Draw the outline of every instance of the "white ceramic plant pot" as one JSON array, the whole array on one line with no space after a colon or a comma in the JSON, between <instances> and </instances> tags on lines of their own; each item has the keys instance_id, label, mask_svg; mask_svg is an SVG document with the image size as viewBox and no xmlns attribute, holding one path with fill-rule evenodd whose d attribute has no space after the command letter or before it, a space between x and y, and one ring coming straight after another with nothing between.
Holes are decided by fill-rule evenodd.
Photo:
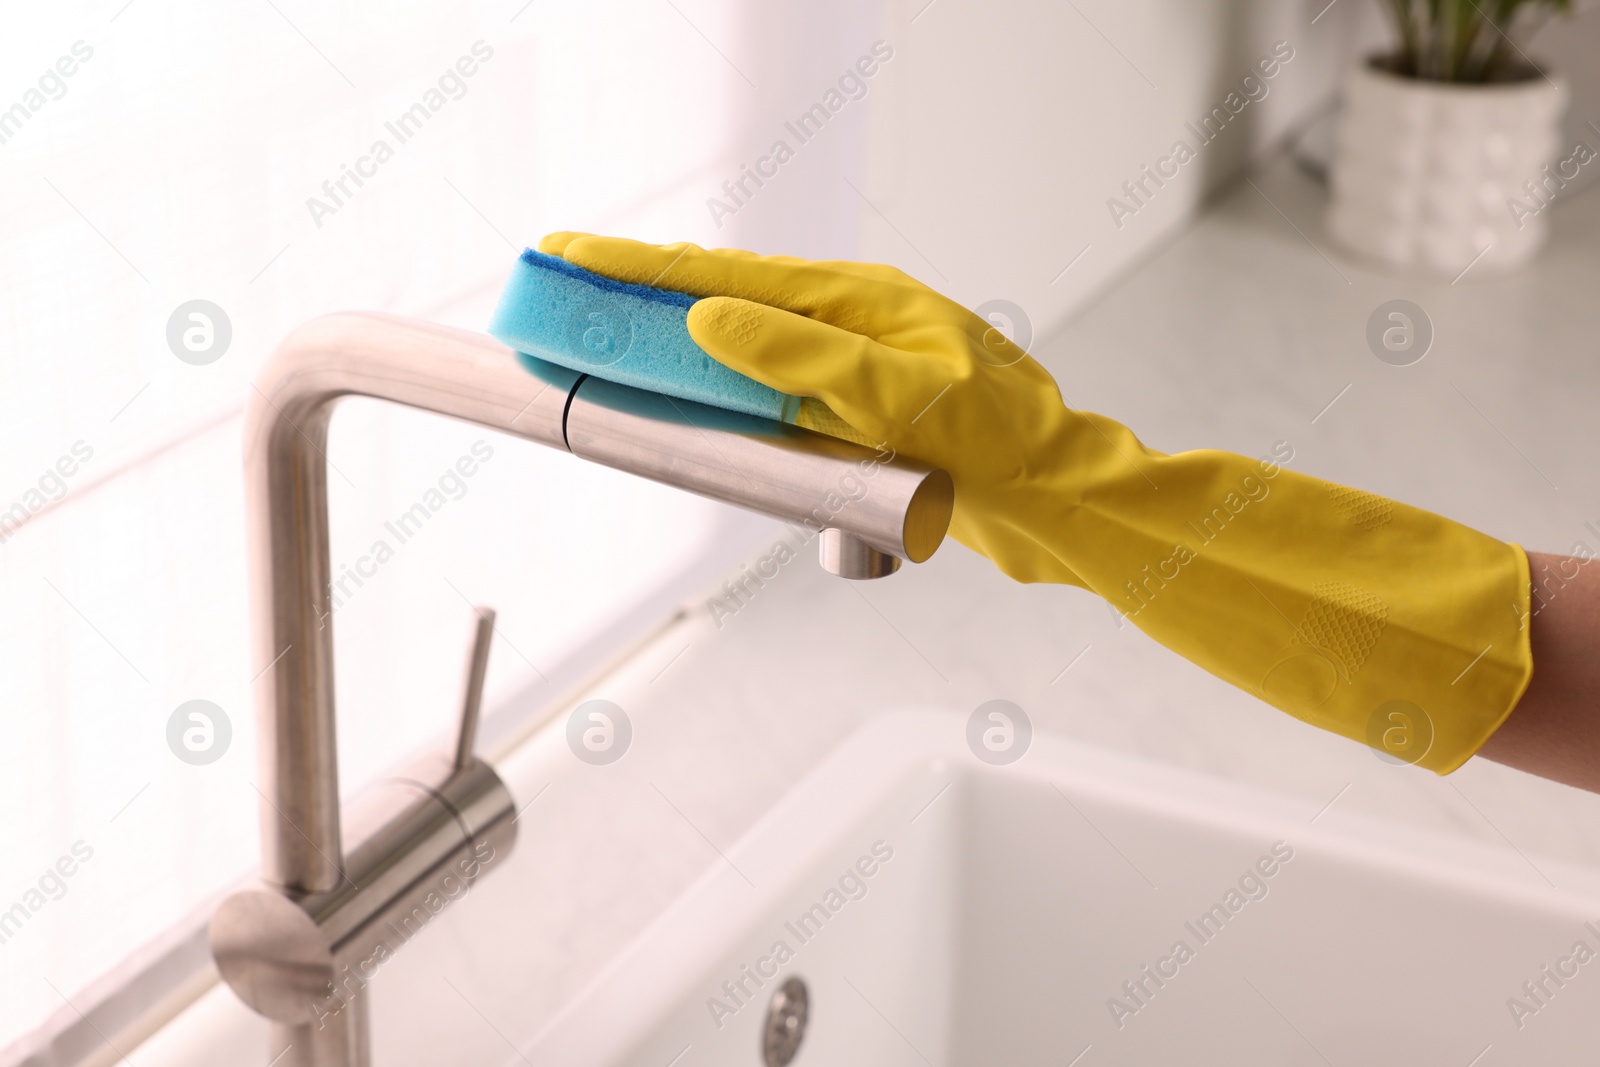
<instances>
[{"instance_id":1,"label":"white ceramic plant pot","mask_svg":"<svg viewBox=\"0 0 1600 1067\"><path fill-rule=\"evenodd\" d=\"M1353 252L1396 266L1454 278L1471 264L1474 277L1508 269L1530 258L1544 242L1549 218L1543 207L1558 187L1558 139L1567 93L1561 78L1536 74L1519 81L1484 85L1460 85L1405 78L1367 63L1352 71L1346 85L1331 176L1332 193L1327 220L1331 236Z\"/></svg>"}]
</instances>

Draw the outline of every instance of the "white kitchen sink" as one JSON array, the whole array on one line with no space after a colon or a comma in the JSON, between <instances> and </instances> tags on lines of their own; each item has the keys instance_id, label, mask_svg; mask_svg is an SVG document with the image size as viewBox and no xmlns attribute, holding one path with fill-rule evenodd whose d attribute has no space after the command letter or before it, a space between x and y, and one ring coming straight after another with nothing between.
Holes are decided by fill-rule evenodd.
<instances>
[{"instance_id":1,"label":"white kitchen sink","mask_svg":"<svg viewBox=\"0 0 1600 1067\"><path fill-rule=\"evenodd\" d=\"M988 766L968 751L966 717L944 712L903 712L873 720L820 765L508 1064L670 1066L762 1064L763 1026L772 994L791 976L806 983L809 1017L794 1063L800 1067L975 1064L1451 1064L1557 1063L1591 1055L1600 982L1600 878L1554 863L1365 820L1041 735L1015 764Z\"/></svg>"}]
</instances>

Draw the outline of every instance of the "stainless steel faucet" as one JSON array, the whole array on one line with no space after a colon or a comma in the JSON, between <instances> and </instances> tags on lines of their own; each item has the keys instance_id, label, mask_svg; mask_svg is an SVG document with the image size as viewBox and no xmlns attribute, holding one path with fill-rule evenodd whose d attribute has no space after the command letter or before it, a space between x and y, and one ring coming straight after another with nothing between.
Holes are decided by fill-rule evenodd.
<instances>
[{"instance_id":1,"label":"stainless steel faucet","mask_svg":"<svg viewBox=\"0 0 1600 1067\"><path fill-rule=\"evenodd\" d=\"M332 636L325 622L330 577L325 450L329 420L339 398L364 395L454 417L818 530L822 566L846 578L873 578L930 557L948 531L954 489L947 473L807 431L642 392L542 364L523 363L514 352L482 335L375 314L338 314L313 321L290 334L264 368L246 417L247 504L253 591L263 860L261 885L230 895L212 917L212 947L221 975L248 1005L274 1021L272 1054L285 1067L367 1067L370 1060L366 983L417 928L510 849L515 836L512 797L493 769L472 751L494 614L480 608L457 732L452 746L386 780L341 812L337 772Z\"/></svg>"}]
</instances>

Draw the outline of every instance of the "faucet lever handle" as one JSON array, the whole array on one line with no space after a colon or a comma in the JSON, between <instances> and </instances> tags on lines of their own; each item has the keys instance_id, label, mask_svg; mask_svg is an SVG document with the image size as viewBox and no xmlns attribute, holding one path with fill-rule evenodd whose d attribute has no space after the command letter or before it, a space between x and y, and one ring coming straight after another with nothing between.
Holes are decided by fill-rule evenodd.
<instances>
[{"instance_id":1,"label":"faucet lever handle","mask_svg":"<svg viewBox=\"0 0 1600 1067\"><path fill-rule=\"evenodd\" d=\"M458 770L466 767L472 762L491 640L494 633L495 609L484 606L474 606L475 625L467 666L462 704L457 733L454 764Z\"/></svg>"}]
</instances>

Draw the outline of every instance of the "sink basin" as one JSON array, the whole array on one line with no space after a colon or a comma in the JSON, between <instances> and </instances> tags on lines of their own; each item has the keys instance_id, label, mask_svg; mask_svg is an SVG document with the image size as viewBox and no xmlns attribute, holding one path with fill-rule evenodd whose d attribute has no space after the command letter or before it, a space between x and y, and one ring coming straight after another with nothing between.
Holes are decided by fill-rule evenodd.
<instances>
[{"instance_id":1,"label":"sink basin","mask_svg":"<svg viewBox=\"0 0 1600 1067\"><path fill-rule=\"evenodd\" d=\"M990 766L968 750L965 715L905 711L873 720L845 742L664 913L510 1064L676 1066L761 1064L768 1005L790 977L805 983L808 1015L794 1064L803 1067L975 1064L1479 1064L1568 1062L1589 1051L1600 981L1600 878L1550 861L1410 830L1156 766L1041 733L1014 764Z\"/></svg>"}]
</instances>

